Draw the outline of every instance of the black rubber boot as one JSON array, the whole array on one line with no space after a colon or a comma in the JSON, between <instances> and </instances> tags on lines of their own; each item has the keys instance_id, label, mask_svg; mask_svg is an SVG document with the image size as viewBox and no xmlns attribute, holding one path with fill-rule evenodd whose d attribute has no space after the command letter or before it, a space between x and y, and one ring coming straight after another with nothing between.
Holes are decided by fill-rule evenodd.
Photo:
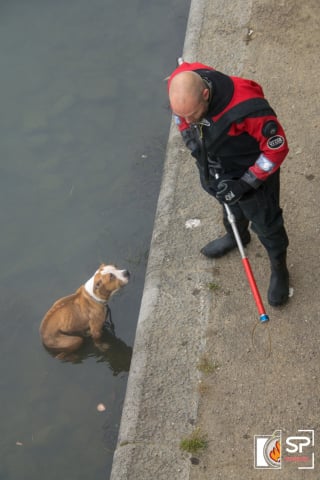
<instances>
[{"instance_id":1,"label":"black rubber boot","mask_svg":"<svg viewBox=\"0 0 320 480\"><path fill-rule=\"evenodd\" d=\"M214 240L210 242L205 246L201 249L201 253L207 257L212 258L218 258L223 256L237 247L237 244L234 235L228 232L222 237ZM241 235L241 239L244 246L250 242L251 238L250 234L248 230L247 230Z\"/></svg>"},{"instance_id":2,"label":"black rubber boot","mask_svg":"<svg viewBox=\"0 0 320 480\"><path fill-rule=\"evenodd\" d=\"M268 291L268 301L271 306L279 306L283 305L288 301L289 295L289 274L286 263L286 254L282 254L282 255L275 259L270 258L271 264L271 274L270 283Z\"/></svg>"}]
</instances>

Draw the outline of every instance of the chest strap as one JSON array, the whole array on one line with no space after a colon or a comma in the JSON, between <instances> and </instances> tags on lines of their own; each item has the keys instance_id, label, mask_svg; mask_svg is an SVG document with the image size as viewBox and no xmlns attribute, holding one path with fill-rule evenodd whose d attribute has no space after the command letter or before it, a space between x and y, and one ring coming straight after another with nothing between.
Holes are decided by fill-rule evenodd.
<instances>
[{"instance_id":1,"label":"chest strap","mask_svg":"<svg viewBox=\"0 0 320 480\"><path fill-rule=\"evenodd\" d=\"M221 141L226 140L221 138L229 129L232 124L240 120L256 113L258 113L262 116L271 115L277 116L265 98L252 98L241 102L223 114L214 124L210 126L210 139L206 143L206 150L215 153L220 145Z\"/></svg>"},{"instance_id":2,"label":"chest strap","mask_svg":"<svg viewBox=\"0 0 320 480\"><path fill-rule=\"evenodd\" d=\"M201 163L204 171L204 178L207 184L209 177L208 152L215 154L217 153L219 148L227 139L224 135L227 133L232 123L238 122L243 119L258 112L261 116L272 115L276 116L275 112L270 106L267 100L263 98L258 97L246 100L239 103L223 114L214 124L210 124L210 137L207 141L202 135L202 143L200 163Z\"/></svg>"}]
</instances>

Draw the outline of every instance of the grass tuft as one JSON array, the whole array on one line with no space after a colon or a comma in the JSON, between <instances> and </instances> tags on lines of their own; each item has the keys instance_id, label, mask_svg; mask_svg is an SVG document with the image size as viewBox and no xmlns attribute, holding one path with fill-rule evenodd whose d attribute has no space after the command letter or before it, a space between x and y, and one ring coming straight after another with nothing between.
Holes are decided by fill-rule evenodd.
<instances>
[{"instance_id":1,"label":"grass tuft","mask_svg":"<svg viewBox=\"0 0 320 480\"><path fill-rule=\"evenodd\" d=\"M218 364L212 361L205 355L200 359L200 360L197 366L198 370L203 373L208 375L214 372L219 366Z\"/></svg>"},{"instance_id":2,"label":"grass tuft","mask_svg":"<svg viewBox=\"0 0 320 480\"><path fill-rule=\"evenodd\" d=\"M209 282L207 285L208 289L212 291L217 291L221 288L220 287L217 283L213 282Z\"/></svg>"},{"instance_id":3,"label":"grass tuft","mask_svg":"<svg viewBox=\"0 0 320 480\"><path fill-rule=\"evenodd\" d=\"M208 445L206 438L201 432L199 428L196 428L189 436L181 440L180 445L181 450L185 451L189 453L194 454L199 453L199 451L206 449Z\"/></svg>"}]
</instances>

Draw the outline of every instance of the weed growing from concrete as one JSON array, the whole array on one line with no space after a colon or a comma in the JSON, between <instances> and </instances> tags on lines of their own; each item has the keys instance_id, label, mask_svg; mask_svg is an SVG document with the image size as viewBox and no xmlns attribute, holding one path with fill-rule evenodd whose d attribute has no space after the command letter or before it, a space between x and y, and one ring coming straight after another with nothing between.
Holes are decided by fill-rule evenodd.
<instances>
[{"instance_id":1,"label":"weed growing from concrete","mask_svg":"<svg viewBox=\"0 0 320 480\"><path fill-rule=\"evenodd\" d=\"M209 282L207 285L208 289L212 291L217 291L221 288L220 287L217 283L213 282Z\"/></svg>"},{"instance_id":2,"label":"weed growing from concrete","mask_svg":"<svg viewBox=\"0 0 320 480\"><path fill-rule=\"evenodd\" d=\"M196 428L189 436L181 440L180 445L181 450L185 451L189 453L194 454L198 453L203 450L207 448L208 444L206 437L201 433L200 428Z\"/></svg>"},{"instance_id":3,"label":"weed growing from concrete","mask_svg":"<svg viewBox=\"0 0 320 480\"><path fill-rule=\"evenodd\" d=\"M214 372L219 366L219 365L211 360L205 355L200 359L200 360L197 366L198 370L203 373L208 375Z\"/></svg>"}]
</instances>

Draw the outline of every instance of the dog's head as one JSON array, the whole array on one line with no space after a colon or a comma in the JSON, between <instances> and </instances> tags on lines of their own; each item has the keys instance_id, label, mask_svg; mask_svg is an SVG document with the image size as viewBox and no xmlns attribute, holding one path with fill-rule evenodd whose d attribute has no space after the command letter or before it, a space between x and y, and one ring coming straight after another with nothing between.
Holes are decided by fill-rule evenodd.
<instances>
[{"instance_id":1,"label":"dog's head","mask_svg":"<svg viewBox=\"0 0 320 480\"><path fill-rule=\"evenodd\" d=\"M130 276L129 270L121 270L113 265L109 265L101 264L99 268L95 273L93 277L93 281L91 287L93 296L97 297L100 301L107 301L112 294L113 294L128 283Z\"/></svg>"}]
</instances>

